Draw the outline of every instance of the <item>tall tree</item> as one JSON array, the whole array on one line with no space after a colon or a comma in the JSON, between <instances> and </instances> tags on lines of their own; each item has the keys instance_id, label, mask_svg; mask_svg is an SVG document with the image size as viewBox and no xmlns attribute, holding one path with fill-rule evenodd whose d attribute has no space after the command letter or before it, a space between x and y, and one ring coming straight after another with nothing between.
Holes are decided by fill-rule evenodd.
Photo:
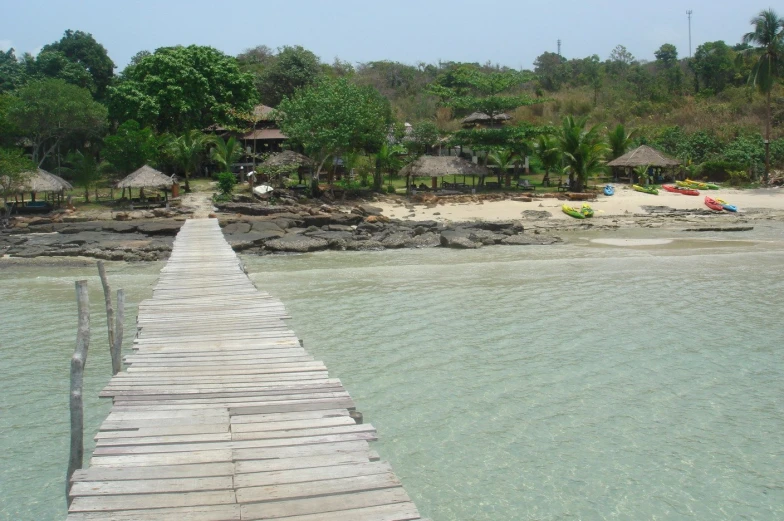
<instances>
[{"instance_id":1,"label":"tall tree","mask_svg":"<svg viewBox=\"0 0 784 521\"><path fill-rule=\"evenodd\" d=\"M767 184L770 166L771 99L771 93L776 80L782 77L784 70L784 19L780 18L772 9L762 11L750 21L755 30L744 35L742 39L743 43L756 45L759 56L752 69L749 82L758 88L759 92L766 96L766 146L765 169L765 180Z\"/></svg>"},{"instance_id":2,"label":"tall tree","mask_svg":"<svg viewBox=\"0 0 784 521\"><path fill-rule=\"evenodd\" d=\"M550 186L550 181L549 174L560 166L562 158L561 151L559 147L559 142L555 136L544 134L540 134L534 143L534 148L545 171L543 182L543 186Z\"/></svg>"},{"instance_id":3,"label":"tall tree","mask_svg":"<svg viewBox=\"0 0 784 521\"><path fill-rule=\"evenodd\" d=\"M541 84L546 90L553 91L558 91L566 82L570 74L569 70L569 66L566 59L557 53L545 52L536 58L534 62L534 72L539 76Z\"/></svg>"},{"instance_id":4,"label":"tall tree","mask_svg":"<svg viewBox=\"0 0 784 521\"><path fill-rule=\"evenodd\" d=\"M119 172L126 175L136 170L157 156L158 141L150 128L143 128L134 120L128 120L117 128L114 134L104 138L104 146L102 150L102 156Z\"/></svg>"},{"instance_id":5,"label":"tall tree","mask_svg":"<svg viewBox=\"0 0 784 521\"><path fill-rule=\"evenodd\" d=\"M8 198L22 191L29 176L27 173L36 167L24 154L22 150L18 149L12 149L0 148L0 194L2 194L4 204L3 208L5 218L9 217L10 211L8 204Z\"/></svg>"},{"instance_id":6,"label":"tall tree","mask_svg":"<svg viewBox=\"0 0 784 521\"><path fill-rule=\"evenodd\" d=\"M636 129L626 133L625 125L619 124L615 128L609 130L607 136L610 149L610 159L613 160L625 154L629 148L636 133Z\"/></svg>"},{"instance_id":7,"label":"tall tree","mask_svg":"<svg viewBox=\"0 0 784 521\"><path fill-rule=\"evenodd\" d=\"M211 47L191 45L187 47L173 47L159 48L152 54L141 57L137 63L128 66L122 75L122 80L115 86L109 87L109 107L113 119L121 122L134 119L144 126L151 125L161 132L182 132L193 129L202 129L214 123L231 123L231 110L250 111L257 100L252 75L240 72L236 60Z\"/></svg>"},{"instance_id":8,"label":"tall tree","mask_svg":"<svg viewBox=\"0 0 784 521\"><path fill-rule=\"evenodd\" d=\"M731 83L736 70L735 61L735 51L723 41L707 42L697 47L694 57L690 64L701 86L717 93L722 91Z\"/></svg>"},{"instance_id":9,"label":"tall tree","mask_svg":"<svg viewBox=\"0 0 784 521\"><path fill-rule=\"evenodd\" d=\"M185 190L190 192L190 175L197 172L202 160L202 156L209 141L209 137L198 130L190 130L177 137L169 137L168 141L165 146L165 152L181 170L185 178Z\"/></svg>"},{"instance_id":10,"label":"tall tree","mask_svg":"<svg viewBox=\"0 0 784 521\"><path fill-rule=\"evenodd\" d=\"M57 42L44 46L39 55L45 55L50 52L59 53L69 61L80 66L90 76L96 98L101 100L105 98L106 90L113 79L115 66L103 45L97 42L91 34L80 31L66 30L63 37Z\"/></svg>"},{"instance_id":11,"label":"tall tree","mask_svg":"<svg viewBox=\"0 0 784 521\"><path fill-rule=\"evenodd\" d=\"M389 102L374 89L355 85L343 78L333 79L320 78L312 85L298 91L290 98L284 98L279 107L278 120L281 129L293 142L303 145L307 155L315 160L317 165L315 176L316 181L327 158L349 151L364 150L369 153L376 153L384 143L392 121Z\"/></svg>"},{"instance_id":12,"label":"tall tree","mask_svg":"<svg viewBox=\"0 0 784 521\"><path fill-rule=\"evenodd\" d=\"M8 111L8 118L19 130L22 135L31 140L33 161L39 166L58 148L64 139L76 136L87 138L99 136L106 124L107 111L105 107L92 99L90 92L85 89L69 84L59 79L34 80L18 90L12 99Z\"/></svg>"},{"instance_id":13,"label":"tall tree","mask_svg":"<svg viewBox=\"0 0 784 521\"><path fill-rule=\"evenodd\" d=\"M569 175L571 189L580 192L590 176L602 172L604 168L604 158L609 149L602 138L601 131L598 124L586 130L587 118L576 119L571 116L566 116L563 121L558 137L560 150L565 164L564 173Z\"/></svg>"},{"instance_id":14,"label":"tall tree","mask_svg":"<svg viewBox=\"0 0 784 521\"><path fill-rule=\"evenodd\" d=\"M227 141L220 137L217 137L211 141L213 146L210 150L210 159L219 165L221 169L221 173L230 172L231 165L236 162L242 157L243 153L242 143L234 137L230 137Z\"/></svg>"},{"instance_id":15,"label":"tall tree","mask_svg":"<svg viewBox=\"0 0 784 521\"><path fill-rule=\"evenodd\" d=\"M6 51L0 51L0 93L14 90L19 87L24 83L26 75L24 66L18 61L13 48Z\"/></svg>"},{"instance_id":16,"label":"tall tree","mask_svg":"<svg viewBox=\"0 0 784 521\"><path fill-rule=\"evenodd\" d=\"M67 166L63 169L71 174L75 185L82 187L84 191L85 202L89 202L89 191L97 186L97 184L101 177L98 165L92 153L87 153L77 150L68 153L65 160Z\"/></svg>"},{"instance_id":17,"label":"tall tree","mask_svg":"<svg viewBox=\"0 0 784 521\"><path fill-rule=\"evenodd\" d=\"M257 84L262 102L275 108L285 97L290 97L299 89L311 85L322 72L319 58L312 52L300 46L284 46L278 53L272 63L263 69L258 77Z\"/></svg>"}]
</instances>

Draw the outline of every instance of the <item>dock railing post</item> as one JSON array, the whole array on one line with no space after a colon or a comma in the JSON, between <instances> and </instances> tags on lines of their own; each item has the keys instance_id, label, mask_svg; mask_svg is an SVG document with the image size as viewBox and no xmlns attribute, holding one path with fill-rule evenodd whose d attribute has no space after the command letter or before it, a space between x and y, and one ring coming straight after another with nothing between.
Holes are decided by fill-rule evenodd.
<instances>
[{"instance_id":1,"label":"dock railing post","mask_svg":"<svg viewBox=\"0 0 784 521\"><path fill-rule=\"evenodd\" d=\"M111 290L106 273L104 262L100 260L97 263L100 278L103 288L106 310L107 324L110 353L114 344L114 314L112 304L112 299Z\"/></svg>"},{"instance_id":2,"label":"dock railing post","mask_svg":"<svg viewBox=\"0 0 784 521\"><path fill-rule=\"evenodd\" d=\"M71 425L70 430L70 453L66 481L66 498L69 506L71 502L70 494L72 474L83 467L84 446L83 441L84 420L83 399L83 380L90 339L90 319L89 298L86 279L75 283L78 309L78 326L75 351L71 359L70 412Z\"/></svg>"},{"instance_id":3,"label":"dock railing post","mask_svg":"<svg viewBox=\"0 0 784 521\"><path fill-rule=\"evenodd\" d=\"M122 371L122 347L124 328L123 324L124 318L124 313L125 297L123 288L117 291L117 309L114 340L111 351L113 376Z\"/></svg>"}]
</instances>

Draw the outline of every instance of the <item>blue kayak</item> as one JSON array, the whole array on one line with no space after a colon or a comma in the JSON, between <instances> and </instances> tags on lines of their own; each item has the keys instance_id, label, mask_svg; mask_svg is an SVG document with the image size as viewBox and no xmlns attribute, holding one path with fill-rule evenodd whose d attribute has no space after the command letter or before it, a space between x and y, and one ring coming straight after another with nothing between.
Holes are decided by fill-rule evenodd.
<instances>
[{"instance_id":1,"label":"blue kayak","mask_svg":"<svg viewBox=\"0 0 784 521\"><path fill-rule=\"evenodd\" d=\"M604 187L603 191L606 196L610 196L614 195L614 188L613 186L608 184Z\"/></svg>"}]
</instances>

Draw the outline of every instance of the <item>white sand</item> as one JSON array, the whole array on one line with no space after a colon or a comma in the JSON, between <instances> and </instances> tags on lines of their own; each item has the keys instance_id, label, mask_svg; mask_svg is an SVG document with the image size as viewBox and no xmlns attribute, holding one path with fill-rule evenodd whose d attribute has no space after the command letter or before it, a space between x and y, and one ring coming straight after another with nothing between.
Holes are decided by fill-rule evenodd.
<instances>
[{"instance_id":1,"label":"white sand","mask_svg":"<svg viewBox=\"0 0 784 521\"><path fill-rule=\"evenodd\" d=\"M597 216L621 216L644 212L641 206L665 206L677 209L706 209L704 202L705 195L722 199L738 207L739 214L747 208L761 208L784 211L784 189L779 188L771 189L749 190L724 189L702 191L700 196L690 196L662 191L656 196L635 191L625 185L616 185L615 195L609 196L599 195L598 200L589 202ZM492 202L470 203L452 203L445 199L443 203L431 208L421 204L415 204L414 216L410 216L411 211L400 204L378 203L374 204L382 209L384 215L403 220L469 221L474 220L509 220L520 219L524 210L549 211L554 219L572 219L560 210L565 201L553 198L546 198L527 202L508 200ZM580 206L582 202L574 201L571 205Z\"/></svg>"}]
</instances>

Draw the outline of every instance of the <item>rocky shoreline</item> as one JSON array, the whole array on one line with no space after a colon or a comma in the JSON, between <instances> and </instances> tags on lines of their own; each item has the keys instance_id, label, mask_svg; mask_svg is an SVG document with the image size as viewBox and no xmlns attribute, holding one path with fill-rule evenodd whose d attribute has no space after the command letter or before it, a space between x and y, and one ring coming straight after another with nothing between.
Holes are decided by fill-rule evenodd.
<instances>
[{"instance_id":1,"label":"rocky shoreline","mask_svg":"<svg viewBox=\"0 0 784 521\"><path fill-rule=\"evenodd\" d=\"M227 240L234 250L258 255L301 253L329 250L346 251L378 251L387 249L443 247L473 249L489 245L541 245L561 242L558 237L537 230L526 231L521 221L459 223L448 225L434 221L403 221L390 219L381 214L380 209L369 205L358 205L349 211L325 205L315 208L300 206L279 206L254 203L227 203L220 206L217 216ZM0 256L17 258L52 257L81 257L132 262L165 260L169 256L174 239L189 213L181 210L162 217L116 213L113 220L90 220L72 215L60 215L14 219L14 227L0 231Z\"/></svg>"},{"instance_id":2,"label":"rocky shoreline","mask_svg":"<svg viewBox=\"0 0 784 521\"><path fill-rule=\"evenodd\" d=\"M778 219L778 215L765 209L751 210L741 215L726 215L719 223L709 210L678 210L664 206L642 207L646 213L600 217L584 221L555 219L549 211L525 209L518 220L445 223L433 220L398 220L383 215L380 208L367 204L346 207L327 204L308 206L289 201L284 205L241 201L218 205L216 214L226 239L235 251L258 255L302 253L328 250L339 251L375 251L404 248L449 248L472 249L493 245L549 245L563 242L558 234L584 230L617 230L623 228L672 228L684 231L746 231L752 229L751 222L760 219ZM152 212L111 213L110 219L62 213L42 217L14 218L11 228L0 231L0 257L13 258L57 257L81 257L132 262L166 260L170 254L174 238L191 211L186 207Z\"/></svg>"}]
</instances>

